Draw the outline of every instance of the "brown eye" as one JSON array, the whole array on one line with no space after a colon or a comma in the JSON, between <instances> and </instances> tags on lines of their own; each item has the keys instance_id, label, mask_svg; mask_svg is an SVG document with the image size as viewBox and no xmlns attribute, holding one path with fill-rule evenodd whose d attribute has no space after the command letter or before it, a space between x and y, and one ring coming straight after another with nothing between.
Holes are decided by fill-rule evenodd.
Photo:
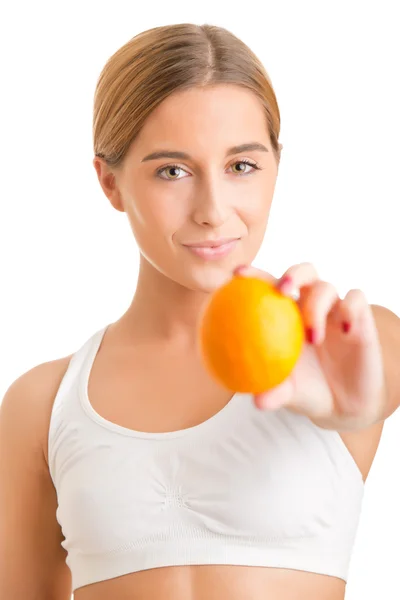
<instances>
[{"instance_id":1,"label":"brown eye","mask_svg":"<svg viewBox=\"0 0 400 600\"><path fill-rule=\"evenodd\" d=\"M176 177L182 172L187 173L183 168L178 165L174 164L170 164L162 168L157 171L157 176L162 179L171 181L176 180L182 179L182 177ZM242 159L244 160L234 162L230 167L235 167L239 165L243 166L235 173L241 175L247 175L251 174L255 170L261 170L257 163L254 163L246 159ZM253 170L246 171L247 166L252 168ZM166 173L166 176L162 175L162 173Z\"/></svg>"},{"instance_id":2,"label":"brown eye","mask_svg":"<svg viewBox=\"0 0 400 600\"><path fill-rule=\"evenodd\" d=\"M177 175L180 170L178 167L170 167L166 169L166 173L168 177L171 175L173 179L175 175Z\"/></svg>"},{"instance_id":3,"label":"brown eye","mask_svg":"<svg viewBox=\"0 0 400 600\"><path fill-rule=\"evenodd\" d=\"M246 172L246 168L245 163L241 162L237 162L239 163L236 163L232 166L235 167L241 165L242 167L239 172L244 173L242 172Z\"/></svg>"},{"instance_id":4,"label":"brown eye","mask_svg":"<svg viewBox=\"0 0 400 600\"><path fill-rule=\"evenodd\" d=\"M253 168L253 170L261 168L256 165L258 164L245 160L240 160L242 161L238 161L231 166L234 167L238 165L242 166L236 173L241 175L245 175L249 174L254 171L250 170L246 171L246 167L249 166Z\"/></svg>"},{"instance_id":5,"label":"brown eye","mask_svg":"<svg viewBox=\"0 0 400 600\"><path fill-rule=\"evenodd\" d=\"M170 180L176 180L179 178L175 176L180 174L178 173L181 172L185 172L180 166L176 165L169 165L167 166L162 168L157 171L157 174L160 178ZM165 177L160 174L165 172L168 175Z\"/></svg>"}]
</instances>

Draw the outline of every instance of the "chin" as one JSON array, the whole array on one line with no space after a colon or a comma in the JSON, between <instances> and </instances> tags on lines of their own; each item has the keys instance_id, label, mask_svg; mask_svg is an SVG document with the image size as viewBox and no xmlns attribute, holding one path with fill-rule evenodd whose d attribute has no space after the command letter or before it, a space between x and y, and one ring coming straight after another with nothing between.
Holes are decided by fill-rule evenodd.
<instances>
[{"instance_id":1,"label":"chin","mask_svg":"<svg viewBox=\"0 0 400 600\"><path fill-rule=\"evenodd\" d=\"M195 291L206 293L211 293L232 279L233 275L233 271L236 266L236 264L231 267L232 268L213 265L215 266L207 265L202 268L195 268L191 270L190 274L186 274L185 280L187 280L186 287Z\"/></svg>"}]
</instances>

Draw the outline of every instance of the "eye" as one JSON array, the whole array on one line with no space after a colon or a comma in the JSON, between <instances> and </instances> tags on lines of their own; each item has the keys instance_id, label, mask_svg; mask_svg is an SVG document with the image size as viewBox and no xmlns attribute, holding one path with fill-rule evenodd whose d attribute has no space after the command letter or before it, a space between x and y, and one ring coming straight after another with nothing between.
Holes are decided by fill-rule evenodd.
<instances>
[{"instance_id":1,"label":"eye","mask_svg":"<svg viewBox=\"0 0 400 600\"><path fill-rule=\"evenodd\" d=\"M254 169L252 170L261 170L261 169L257 163L250 161L246 159L244 159L240 161L237 161L230 166L241 165L245 165L250 166ZM251 173L254 171L249 171L245 172L243 171L239 174L246 175Z\"/></svg>"},{"instance_id":2,"label":"eye","mask_svg":"<svg viewBox=\"0 0 400 600\"><path fill-rule=\"evenodd\" d=\"M187 172L178 165L176 164L171 164L157 170L157 175L162 179L169 180L171 181L181 179L175 176L169 177L168 175L165 177L160 175L161 173L175 171L180 171ZM255 170L261 170L261 168L258 164L247 159L242 159L244 160L237 161L231 165L231 167L242 164L252 167L253 171L246 171L236 172L236 174L243 175L247 175L251 173Z\"/></svg>"},{"instance_id":3,"label":"eye","mask_svg":"<svg viewBox=\"0 0 400 600\"><path fill-rule=\"evenodd\" d=\"M168 177L170 176L165 177L161 177L161 174L162 172L167 171L165 172L172 171L184 171L180 166L175 164L170 164L172 165L166 165L168 166L162 168L157 171L157 175L159 176L163 179L172 180L178 179L175 177Z\"/></svg>"}]
</instances>

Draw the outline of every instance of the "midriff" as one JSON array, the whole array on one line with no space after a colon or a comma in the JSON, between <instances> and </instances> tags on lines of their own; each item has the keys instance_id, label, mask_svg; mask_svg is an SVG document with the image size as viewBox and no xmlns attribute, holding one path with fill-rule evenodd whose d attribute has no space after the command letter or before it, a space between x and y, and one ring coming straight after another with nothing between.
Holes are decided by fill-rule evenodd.
<instances>
[{"instance_id":1,"label":"midriff","mask_svg":"<svg viewBox=\"0 0 400 600\"><path fill-rule=\"evenodd\" d=\"M84 586L75 591L73 600L147 600L298 600L344 600L346 583L340 578L308 572L283 568L273 568L226 565L191 565L156 568L134 573Z\"/></svg>"}]
</instances>

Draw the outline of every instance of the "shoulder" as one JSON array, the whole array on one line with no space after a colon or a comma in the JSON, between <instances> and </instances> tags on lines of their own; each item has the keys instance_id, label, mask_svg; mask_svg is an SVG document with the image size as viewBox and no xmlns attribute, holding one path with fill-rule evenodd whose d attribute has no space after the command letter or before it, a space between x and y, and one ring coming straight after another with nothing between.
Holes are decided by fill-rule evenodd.
<instances>
[{"instance_id":1,"label":"shoulder","mask_svg":"<svg viewBox=\"0 0 400 600\"><path fill-rule=\"evenodd\" d=\"M57 497L45 457L45 446L51 411L58 387L73 355L37 365L17 378L9 387L0 405L0 487L3 492L0 496L0 556L8 555L7 565L0 560L0 597L7 596L6 589L13 597L46 598L71 598L71 576L65 561L67 551L62 547L63 535L57 519Z\"/></svg>"},{"instance_id":2,"label":"shoulder","mask_svg":"<svg viewBox=\"0 0 400 600\"><path fill-rule=\"evenodd\" d=\"M73 354L67 356L39 364L25 372L12 382L7 391L0 406L3 411L15 416L14 423L23 421L30 424L30 435L33 436L36 447L41 448L47 464L48 449L47 445L48 433L53 405L59 387L68 367ZM24 420L18 419L18 415L24 415Z\"/></svg>"}]
</instances>

